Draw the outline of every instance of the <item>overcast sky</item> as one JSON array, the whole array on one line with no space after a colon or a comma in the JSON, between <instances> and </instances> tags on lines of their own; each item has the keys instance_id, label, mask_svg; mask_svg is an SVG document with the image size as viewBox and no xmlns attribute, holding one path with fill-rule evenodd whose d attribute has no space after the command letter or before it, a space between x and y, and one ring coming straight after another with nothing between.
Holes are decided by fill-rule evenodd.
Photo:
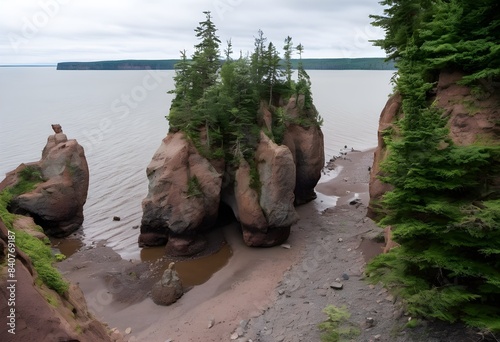
<instances>
[{"instance_id":1,"label":"overcast sky","mask_svg":"<svg viewBox=\"0 0 500 342\"><path fill-rule=\"evenodd\" d=\"M196 42L193 30L204 17L203 11L210 11L222 42L231 38L236 58L240 50L244 53L253 49L253 42L258 30L263 30L265 36L279 48L283 47L283 41L289 34L293 39L294 44L302 43L305 48L304 58L334 58L383 57L385 53L367 40L382 38L383 32L370 26L369 14L380 14L383 9L376 0L180 0L176 1L154 0L0 0L0 64L53 63L64 61L86 61L128 59L170 59L179 57L179 50L186 49L190 55Z\"/></svg>"}]
</instances>

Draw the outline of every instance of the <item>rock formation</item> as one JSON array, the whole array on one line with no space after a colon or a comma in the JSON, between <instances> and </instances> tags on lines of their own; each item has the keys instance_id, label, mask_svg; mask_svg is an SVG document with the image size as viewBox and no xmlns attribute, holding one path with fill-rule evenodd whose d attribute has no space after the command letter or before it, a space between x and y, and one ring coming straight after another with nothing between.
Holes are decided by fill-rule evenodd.
<instances>
[{"instance_id":1,"label":"rock formation","mask_svg":"<svg viewBox=\"0 0 500 342\"><path fill-rule=\"evenodd\" d=\"M283 243L289 237L291 225L297 221L298 217L293 206L295 182L295 165L290 150L284 145L279 146L270 140L265 134L261 132L261 139L255 155L259 177L259 183L258 188L252 187L251 182L250 166L243 158L235 175L234 187L225 191L222 200L232 208L235 215L241 224L245 243L250 246L268 247Z\"/></svg>"},{"instance_id":2,"label":"rock formation","mask_svg":"<svg viewBox=\"0 0 500 342\"><path fill-rule=\"evenodd\" d=\"M10 203L9 210L14 213L32 216L37 224L43 227L46 234L59 237L67 236L80 227L83 221L83 207L86 201L89 182L89 171L83 148L76 140L67 138L59 125L52 125L55 134L48 137L48 141L42 153L42 159L36 163L22 164L17 168L6 175L6 179L1 183L7 186L14 187L24 182L31 182L36 185L34 189L15 196Z\"/></svg>"},{"instance_id":3,"label":"rock formation","mask_svg":"<svg viewBox=\"0 0 500 342\"><path fill-rule=\"evenodd\" d=\"M378 140L378 144L374 154L374 158L373 165L370 171L370 180L369 184L370 198L370 202L368 208L367 216L373 219L377 217L377 213L379 206L377 202L381 199L382 195L391 189L391 185L381 182L382 181L378 178L383 175L382 171L380 169L380 163L386 156L387 152L386 145L383 138L387 131L393 128L394 122L401 109L401 95L396 94L391 96L381 113L379 121L379 125L377 134Z\"/></svg>"},{"instance_id":4,"label":"rock formation","mask_svg":"<svg viewBox=\"0 0 500 342\"><path fill-rule=\"evenodd\" d=\"M139 245L145 247L166 244L167 254L177 256L189 256L199 252L205 248L203 234L213 227L218 215L220 202L228 205L241 225L244 241L248 246L267 247L283 243L289 237L291 225L298 220L294 205L304 203L315 198L314 188L320 177L324 162L324 150L323 135L318 125L302 126L293 122L287 123L282 144L277 144L264 132L272 129L273 121L271 112L265 105L261 105L262 121L262 129L256 145L253 160L249 162L243 157L239 159L239 165L229 165L222 160L208 159L202 156L189 138L181 131L171 130L163 141L146 170L149 181L149 192L142 204L143 212ZM291 121L298 118L300 100L304 98L299 96L299 105L293 96L285 106ZM206 137L201 129L201 140L205 141Z\"/></svg>"},{"instance_id":5,"label":"rock formation","mask_svg":"<svg viewBox=\"0 0 500 342\"><path fill-rule=\"evenodd\" d=\"M316 126L304 127L294 124L288 126L284 136L283 144L288 147L292 154L296 167L296 182L294 191L295 195L295 204L301 204L306 203L316 198L314 189L321 176L321 170L325 164L324 149L324 141L323 134L320 128Z\"/></svg>"},{"instance_id":6,"label":"rock formation","mask_svg":"<svg viewBox=\"0 0 500 342\"><path fill-rule=\"evenodd\" d=\"M178 300L183 294L183 287L180 279L177 273L174 268L174 263L172 262L164 272L160 281L159 281L152 287L151 294L152 299L156 305L163 305L167 306L172 304Z\"/></svg>"},{"instance_id":7,"label":"rock formation","mask_svg":"<svg viewBox=\"0 0 500 342\"><path fill-rule=\"evenodd\" d=\"M165 244L168 240L167 247L171 255L193 255L204 248L203 232L212 227L217 218L222 180L222 175L207 159L200 155L194 146L186 138L182 132L168 134L155 154L147 169L147 174L149 181L149 191L147 196L143 201L143 214L139 242L140 246L152 246Z\"/></svg>"}]
</instances>

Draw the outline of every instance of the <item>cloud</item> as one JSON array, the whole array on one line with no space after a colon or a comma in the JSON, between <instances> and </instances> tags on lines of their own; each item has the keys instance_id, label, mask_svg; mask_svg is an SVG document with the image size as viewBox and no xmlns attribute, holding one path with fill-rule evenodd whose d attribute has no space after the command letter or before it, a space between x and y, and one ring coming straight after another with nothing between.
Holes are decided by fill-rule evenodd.
<instances>
[{"instance_id":1,"label":"cloud","mask_svg":"<svg viewBox=\"0 0 500 342\"><path fill-rule=\"evenodd\" d=\"M157 0L144 1L134 0L113 1L93 0L78 1L74 0L0 0L0 64L33 63L55 63L61 61L82 61L139 58L144 59L159 59L178 58L180 50L185 49L192 54L192 47L196 42L193 30L204 17L203 11L210 10L223 42L231 37L235 52L252 50L254 37L261 28L267 38L280 48L286 36L291 35L296 43L300 42L306 47L305 58L383 56L383 52L370 44L368 40L381 38L383 33L371 27L368 15L381 13L382 9L377 0L275 0L192 0L173 2Z\"/></svg>"}]
</instances>

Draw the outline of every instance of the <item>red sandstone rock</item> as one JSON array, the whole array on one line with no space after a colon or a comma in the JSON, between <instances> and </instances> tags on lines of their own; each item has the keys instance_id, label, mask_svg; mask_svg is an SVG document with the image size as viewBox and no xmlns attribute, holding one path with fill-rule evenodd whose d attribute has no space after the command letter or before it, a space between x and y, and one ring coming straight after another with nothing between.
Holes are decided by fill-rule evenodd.
<instances>
[{"instance_id":1,"label":"red sandstone rock","mask_svg":"<svg viewBox=\"0 0 500 342\"><path fill-rule=\"evenodd\" d=\"M325 164L324 153L324 139L323 134L320 128L316 126L312 126L305 128L291 123L286 129L283 141L283 145L287 146L291 152L296 166L296 183L294 192L295 196L295 204L301 204L306 203L316 198L314 189L321 176L321 172Z\"/></svg>"},{"instance_id":2,"label":"red sandstone rock","mask_svg":"<svg viewBox=\"0 0 500 342\"><path fill-rule=\"evenodd\" d=\"M46 234L60 237L67 236L80 227L83 221L83 207L86 201L89 182L89 171L83 148L75 139L68 140L62 132L50 135L42 154L42 158L38 163L22 164L15 170L8 173L5 181L7 185L13 185L18 182L22 171L28 167L39 172L43 179L34 190L17 196L11 201L10 210L15 213L28 215L34 217L35 221L44 228Z\"/></svg>"},{"instance_id":3,"label":"red sandstone rock","mask_svg":"<svg viewBox=\"0 0 500 342\"><path fill-rule=\"evenodd\" d=\"M217 217L222 179L222 174L218 172L208 160L200 155L192 144L186 140L182 132L168 134L155 154L147 169L147 173L149 181L149 192L142 204L143 212L140 241L143 245L163 245L169 233L178 237L184 235L193 238L197 235L212 227ZM173 250L178 244L169 244L172 254L176 254ZM150 238L155 235L161 237L156 241ZM184 254L185 250L177 252Z\"/></svg>"}]
</instances>

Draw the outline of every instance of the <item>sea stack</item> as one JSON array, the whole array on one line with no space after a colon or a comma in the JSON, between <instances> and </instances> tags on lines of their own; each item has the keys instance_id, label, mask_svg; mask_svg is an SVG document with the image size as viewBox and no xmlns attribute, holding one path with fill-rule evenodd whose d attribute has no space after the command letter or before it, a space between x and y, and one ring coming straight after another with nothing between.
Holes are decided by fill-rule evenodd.
<instances>
[{"instance_id":1,"label":"sea stack","mask_svg":"<svg viewBox=\"0 0 500 342\"><path fill-rule=\"evenodd\" d=\"M23 189L19 194L14 190L13 197L8 208L12 213L25 215L33 217L36 223L42 227L47 235L58 237L67 236L79 228L84 220L83 207L86 201L89 183L89 170L83 147L74 139L68 139L59 124L52 125L55 134L49 136L40 161L23 164L7 174L2 184L13 189Z\"/></svg>"}]
</instances>

